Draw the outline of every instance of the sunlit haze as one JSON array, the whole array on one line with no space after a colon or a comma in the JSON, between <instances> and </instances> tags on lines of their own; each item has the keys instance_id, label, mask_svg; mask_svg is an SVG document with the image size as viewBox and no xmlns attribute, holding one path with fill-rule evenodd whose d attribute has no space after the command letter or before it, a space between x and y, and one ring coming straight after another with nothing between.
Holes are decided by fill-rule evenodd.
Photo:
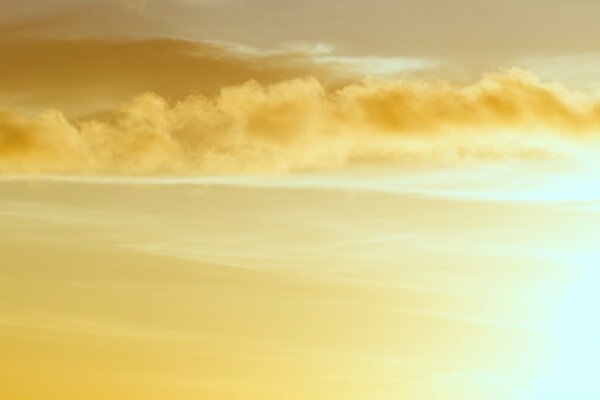
<instances>
[{"instance_id":1,"label":"sunlit haze","mask_svg":"<svg viewBox=\"0 0 600 400\"><path fill-rule=\"evenodd\" d=\"M391 1L151 0L0 0L0 398L10 400L284 400L600 400L600 322L596 314L600 299L600 57L595 39L600 35L600 2L455 0Z\"/></svg>"}]
</instances>

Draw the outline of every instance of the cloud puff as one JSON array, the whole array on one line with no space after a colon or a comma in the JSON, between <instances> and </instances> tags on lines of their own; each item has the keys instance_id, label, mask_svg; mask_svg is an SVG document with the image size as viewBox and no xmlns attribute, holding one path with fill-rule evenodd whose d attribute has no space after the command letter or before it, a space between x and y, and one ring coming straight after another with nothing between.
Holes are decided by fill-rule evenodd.
<instances>
[{"instance_id":1,"label":"cloud puff","mask_svg":"<svg viewBox=\"0 0 600 400\"><path fill-rule=\"evenodd\" d=\"M570 156L578 157L594 146L600 130L600 100L594 95L570 91L557 84L545 84L526 72L515 70L498 74L489 74L472 86L455 86L443 81L396 80L374 81L352 84L336 89L328 89L314 79L297 79L271 85L262 85L252 81L242 85L225 87L215 96L192 95L172 103L153 93L142 94L116 111L111 118L70 121L59 111L49 111L30 117L5 112L0 115L0 171L5 174L34 173L63 173L142 174L147 173L218 174L264 172L282 172L338 168L361 163L384 163L413 167L443 165L471 160L490 160L533 159Z\"/></svg>"}]
</instances>

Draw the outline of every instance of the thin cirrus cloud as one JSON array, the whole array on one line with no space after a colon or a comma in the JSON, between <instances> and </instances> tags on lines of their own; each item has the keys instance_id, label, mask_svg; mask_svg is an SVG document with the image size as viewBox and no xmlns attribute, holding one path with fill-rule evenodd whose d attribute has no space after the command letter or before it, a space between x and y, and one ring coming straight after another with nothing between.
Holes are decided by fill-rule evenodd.
<instances>
[{"instance_id":1,"label":"thin cirrus cloud","mask_svg":"<svg viewBox=\"0 0 600 400\"><path fill-rule=\"evenodd\" d=\"M424 73L429 76L437 75L470 82L478 78L483 71L500 67L523 66L545 76L545 61L554 62L558 58L568 57L567 69L574 68L575 73L554 76L575 87L582 83L578 73L582 66L574 58L597 53L595 38L598 33L597 17L600 7L585 0L575 0L568 4L548 4L543 0L492 2L461 0L449 3L430 0L416 2L376 0L371 2L348 1L341 8L337 2L310 0L299 2L260 0L78 0L52 0L41 3L34 0L0 0L0 37L29 37L63 39L165 38L195 41L226 41L264 49L275 49L299 42L332 44L337 51L329 56L349 67L363 67L368 60L367 70L373 73L395 71L399 63L406 67L406 60L433 60L435 65L427 64ZM531 59L541 61L532 66Z\"/></svg>"},{"instance_id":2,"label":"thin cirrus cloud","mask_svg":"<svg viewBox=\"0 0 600 400\"><path fill-rule=\"evenodd\" d=\"M248 54L215 43L164 39L130 40L99 40L93 39L55 40L31 39L8 39L0 42L0 51L4 55L0 60L0 108L7 108L27 112L58 109L67 115L79 117L109 110L141 93L150 91L166 98L179 98L191 93L215 94L221 87L241 84L251 79L266 84L304 76L315 76L325 81L333 80L331 68L310 62L309 58L298 52L266 54Z\"/></svg>"},{"instance_id":3,"label":"thin cirrus cloud","mask_svg":"<svg viewBox=\"0 0 600 400\"><path fill-rule=\"evenodd\" d=\"M327 170L374 163L414 168L480 161L570 159L584 161L590 149L597 148L597 135L600 124L600 100L594 95L569 90L559 85L543 83L527 72L514 70L488 75L474 85L456 86L443 81L389 80L354 83L335 89L328 88L312 78L288 80L266 86L255 82L225 87L215 96L193 95L171 102L156 94L146 92L117 109L109 117L72 120L59 111L48 111L32 116L4 111L0 117L0 170L4 174L138 174L157 173L198 174L280 173L313 170Z\"/></svg>"}]
</instances>

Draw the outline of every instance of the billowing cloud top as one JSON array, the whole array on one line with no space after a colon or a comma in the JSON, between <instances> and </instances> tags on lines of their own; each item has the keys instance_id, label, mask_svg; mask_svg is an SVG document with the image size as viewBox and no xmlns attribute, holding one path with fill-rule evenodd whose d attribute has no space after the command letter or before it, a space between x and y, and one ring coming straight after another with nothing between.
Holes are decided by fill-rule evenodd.
<instances>
[{"instance_id":1,"label":"billowing cloud top","mask_svg":"<svg viewBox=\"0 0 600 400\"><path fill-rule=\"evenodd\" d=\"M565 158L584 159L588 149L595 148L600 124L600 101L596 96L568 90L559 85L542 83L529 73L515 70L497 74L488 74L475 85L455 86L443 81L397 80L366 81L329 89L313 78L295 79L267 85L252 82L223 88L215 96L193 95L171 102L154 93L143 93L107 116L71 121L59 111L47 111L31 116L10 112L0 114L0 169L3 174L44 173L142 174L146 173L215 174L294 171L337 168L364 163L382 163L412 167L439 165L474 160L492 160Z\"/></svg>"}]
</instances>

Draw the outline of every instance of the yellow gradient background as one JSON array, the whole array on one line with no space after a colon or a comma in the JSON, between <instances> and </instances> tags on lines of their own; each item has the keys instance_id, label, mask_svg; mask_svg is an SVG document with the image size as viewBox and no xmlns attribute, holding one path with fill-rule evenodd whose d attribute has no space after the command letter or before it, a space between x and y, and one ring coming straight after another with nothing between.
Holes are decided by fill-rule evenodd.
<instances>
[{"instance_id":1,"label":"yellow gradient background","mask_svg":"<svg viewBox=\"0 0 600 400\"><path fill-rule=\"evenodd\" d=\"M0 0L0 400L599 400L599 371L600 205L600 54L598 50L600 1L362 0Z\"/></svg>"},{"instance_id":2,"label":"yellow gradient background","mask_svg":"<svg viewBox=\"0 0 600 400\"><path fill-rule=\"evenodd\" d=\"M568 200L543 204L525 198L497 201L444 188L436 195L324 186L310 176L304 180L264 178L216 182L184 181L6 181L1 184L2 255L1 328L3 395L14 399L128 399L133 398L176 399L216 398L272 399L289 398L373 399L392 398L439 399L523 398L548 386L542 383L557 366L566 371L593 362L594 337L561 329L565 323L579 323L584 330L592 326L584 317L569 322L562 310L597 258L594 235L599 219L596 209ZM567 349L569 357L561 355L567 343L587 339L586 354ZM567 390L589 389L593 378L566 381ZM583 311L595 299L588 297L574 306Z\"/></svg>"}]
</instances>

